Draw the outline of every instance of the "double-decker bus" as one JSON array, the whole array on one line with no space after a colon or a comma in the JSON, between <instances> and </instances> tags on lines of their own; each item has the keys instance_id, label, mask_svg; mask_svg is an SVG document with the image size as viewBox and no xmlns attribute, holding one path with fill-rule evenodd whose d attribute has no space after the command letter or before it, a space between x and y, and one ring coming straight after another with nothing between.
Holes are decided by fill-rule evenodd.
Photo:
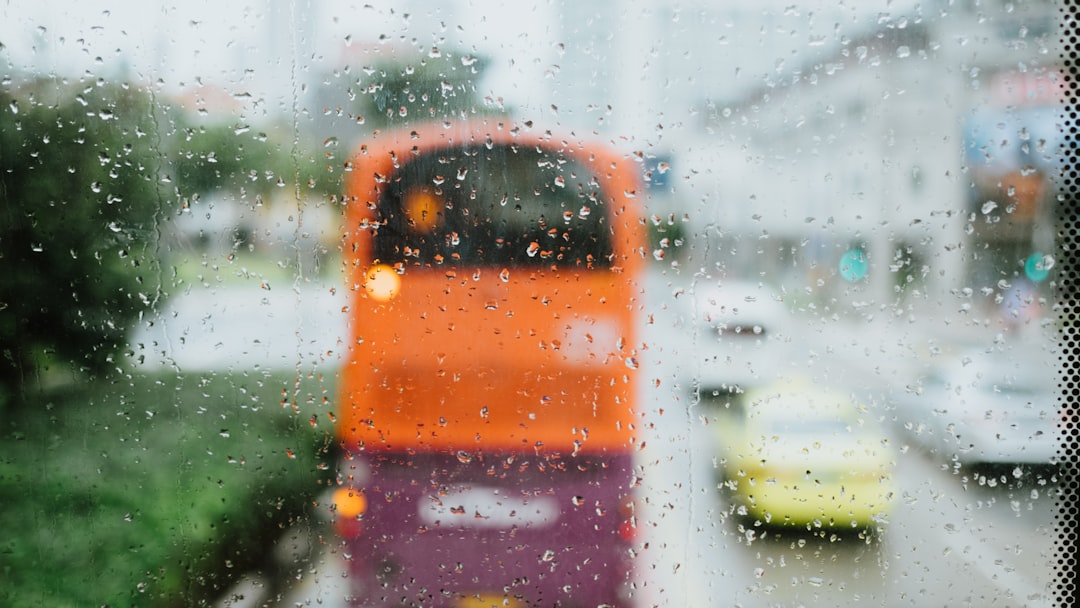
<instances>
[{"instance_id":1,"label":"double-decker bus","mask_svg":"<svg viewBox=\"0 0 1080 608\"><path fill-rule=\"evenodd\" d=\"M338 531L346 538L350 578L356 606L626 606L632 536L635 434L636 318L640 308L639 274L644 262L644 231L638 206L635 163L608 144L582 141L490 120L377 133L353 154L347 190L345 249L351 325L347 360L343 366L337 428L343 451L334 503Z\"/></svg>"}]
</instances>

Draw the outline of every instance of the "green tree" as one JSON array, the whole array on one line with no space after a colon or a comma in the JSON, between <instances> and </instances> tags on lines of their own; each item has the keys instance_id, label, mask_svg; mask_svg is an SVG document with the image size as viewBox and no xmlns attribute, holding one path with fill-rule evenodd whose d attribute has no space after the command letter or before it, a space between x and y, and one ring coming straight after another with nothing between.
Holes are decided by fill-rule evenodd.
<instances>
[{"instance_id":1,"label":"green tree","mask_svg":"<svg viewBox=\"0 0 1080 608\"><path fill-rule=\"evenodd\" d=\"M477 92L477 85L483 74L488 62L482 58L454 52L440 52L403 60L389 60L380 62L366 70L370 75L362 81L366 86L366 94L361 97L360 110L367 123L374 129L410 122L444 119L456 119L481 114L505 113L505 109L485 104Z\"/></svg>"},{"instance_id":2,"label":"green tree","mask_svg":"<svg viewBox=\"0 0 1080 608\"><path fill-rule=\"evenodd\" d=\"M267 197L272 190L299 184L306 188L317 188L320 192L329 191L324 169L321 173L312 161L313 155L297 144L289 141L286 128L279 126L266 132L225 124L185 125L178 129L170 163L175 173L177 194L183 198L223 189L252 197Z\"/></svg>"},{"instance_id":3,"label":"green tree","mask_svg":"<svg viewBox=\"0 0 1080 608\"><path fill-rule=\"evenodd\" d=\"M131 325L160 295L155 234L167 173L163 170L162 141L172 124L146 90L127 84L40 78L24 84L0 84L0 352L0 404L17 399L44 369L69 362L76 372L99 373L111 367Z\"/></svg>"}]
</instances>

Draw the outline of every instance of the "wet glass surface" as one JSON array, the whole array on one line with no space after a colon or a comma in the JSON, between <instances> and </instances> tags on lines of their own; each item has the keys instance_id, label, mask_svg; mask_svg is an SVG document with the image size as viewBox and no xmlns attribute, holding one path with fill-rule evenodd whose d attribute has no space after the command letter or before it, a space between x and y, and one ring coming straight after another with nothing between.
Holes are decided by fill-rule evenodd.
<instances>
[{"instance_id":1,"label":"wet glass surface","mask_svg":"<svg viewBox=\"0 0 1080 608\"><path fill-rule=\"evenodd\" d=\"M0 460L3 605L614 605L643 606L1052 605L1060 422L1069 415L1058 388L1063 309L1061 231L1072 196L1059 179L1067 94L1059 2L627 2L406 2L6 4L0 30L0 434L10 449ZM797 410L810 402L844 412L826 421Z\"/></svg>"}]
</instances>

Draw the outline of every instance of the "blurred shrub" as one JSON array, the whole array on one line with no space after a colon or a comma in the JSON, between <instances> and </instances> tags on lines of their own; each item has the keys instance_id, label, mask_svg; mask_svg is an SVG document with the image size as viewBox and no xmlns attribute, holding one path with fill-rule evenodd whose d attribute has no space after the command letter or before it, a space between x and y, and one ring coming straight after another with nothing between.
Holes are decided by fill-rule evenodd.
<instances>
[{"instance_id":1,"label":"blurred shrub","mask_svg":"<svg viewBox=\"0 0 1080 608\"><path fill-rule=\"evenodd\" d=\"M282 407L282 393L293 394L297 379L289 373L279 377L261 374L136 376L123 383L100 382L46 392L47 406L10 415L0 431L5 448L0 456L0 569L0 605L15 608L43 606L209 606L244 573L258 568L272 574L271 555L286 526L310 521L319 497L333 476L333 439L321 393L331 390L318 378L303 377L297 407ZM289 577L269 577L272 584Z\"/></svg>"},{"instance_id":2,"label":"blurred shrub","mask_svg":"<svg viewBox=\"0 0 1080 608\"><path fill-rule=\"evenodd\" d=\"M281 143L281 132L263 133L220 123L205 125L171 107L146 88L115 81L38 78L20 82L9 77L0 88L0 410L25 402L25 389L48 373L75 371L71 379L112 371L132 323L167 296L167 286L162 284L161 259L165 254L160 237L170 221L193 199L209 191L232 190L232 201L248 200L252 205L277 190L329 192L338 187L337 180L315 177L326 172L313 155L301 153L299 143Z\"/></svg>"},{"instance_id":3,"label":"blurred shrub","mask_svg":"<svg viewBox=\"0 0 1080 608\"><path fill-rule=\"evenodd\" d=\"M329 175L325 164L305 146L291 140L292 136L288 128L282 125L275 125L266 131L253 131L248 127L187 118L176 132L169 158L171 167L175 174L176 191L182 201L198 195L221 190L231 192L236 200L246 200L251 204L269 200L274 192L282 190L294 198L297 184L304 191L314 191L320 195L336 193L341 186L337 177Z\"/></svg>"},{"instance_id":4,"label":"blurred shrub","mask_svg":"<svg viewBox=\"0 0 1080 608\"><path fill-rule=\"evenodd\" d=\"M0 268L0 402L19 393L23 383L51 364L67 360L77 369L92 372L106 369L124 340L128 326L156 297L154 250L155 219L160 201L158 184L162 162L154 104L146 93L133 87L96 81L77 84L54 79L39 79L21 86L0 88Z\"/></svg>"},{"instance_id":5,"label":"blurred shrub","mask_svg":"<svg viewBox=\"0 0 1080 608\"><path fill-rule=\"evenodd\" d=\"M667 262L678 259L683 253L686 242L686 231L682 222L677 221L673 215L665 219L655 215L647 219L649 241L653 254L653 259L658 262Z\"/></svg>"},{"instance_id":6,"label":"blurred shrub","mask_svg":"<svg viewBox=\"0 0 1080 608\"><path fill-rule=\"evenodd\" d=\"M484 58L458 51L442 51L437 54L418 54L412 58L406 57L380 61L364 70L368 76L360 82L366 86L366 93L359 97L359 110L368 125L375 128L437 120L458 120L481 114L505 114L507 109L494 100L482 100L477 93L477 86L484 74L488 61Z\"/></svg>"}]
</instances>

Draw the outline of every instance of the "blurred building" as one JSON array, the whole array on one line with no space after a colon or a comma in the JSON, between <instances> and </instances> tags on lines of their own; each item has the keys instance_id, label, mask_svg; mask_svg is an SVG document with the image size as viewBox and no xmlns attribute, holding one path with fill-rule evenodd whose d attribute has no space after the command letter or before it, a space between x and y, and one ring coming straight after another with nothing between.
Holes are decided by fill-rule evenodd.
<instances>
[{"instance_id":1,"label":"blurred building","mask_svg":"<svg viewBox=\"0 0 1080 608\"><path fill-rule=\"evenodd\" d=\"M676 99L677 86L663 90L667 105L693 107L694 123L669 130L663 146L672 153L673 185L658 201L691 218L695 238L688 265L712 275L761 278L841 312L855 308L877 314L908 312L921 301L946 312L991 310L1017 282L1045 280L1046 273L1031 273L1031 260L1053 251L1053 213L1063 93L1058 54L1057 7L1050 1L1017 4L993 2L927 3L904 14L882 15L862 32L839 27L822 39L803 33L799 40L814 42L787 55L772 53L774 65L745 84L736 66L726 79L740 86L698 84L699 99ZM693 83L710 75L695 65L669 61L666 77ZM711 28L725 22L722 12L701 5L692 16L696 25ZM857 251L867 263L864 274L847 272L843 260ZM714 68L720 81L730 65L719 58Z\"/></svg>"}]
</instances>

